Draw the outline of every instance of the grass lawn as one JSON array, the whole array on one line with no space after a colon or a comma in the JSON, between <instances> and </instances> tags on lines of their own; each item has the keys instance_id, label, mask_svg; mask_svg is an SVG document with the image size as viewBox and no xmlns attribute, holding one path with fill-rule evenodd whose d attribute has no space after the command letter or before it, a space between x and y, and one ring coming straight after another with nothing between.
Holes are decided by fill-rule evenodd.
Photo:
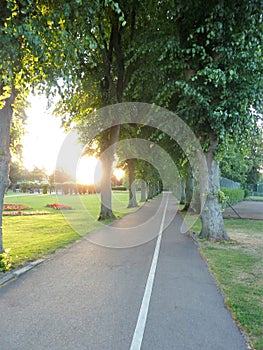
<instances>
[{"instance_id":1,"label":"grass lawn","mask_svg":"<svg viewBox=\"0 0 263 350\"><path fill-rule=\"evenodd\" d=\"M47 215L19 216L3 216L3 241L5 249L11 248L10 254L15 267L23 264L28 261L33 261L53 252L79 239L86 234L99 228L104 224L97 222L97 218L99 214L100 201L98 195L83 195L79 196L75 195L60 196L52 195L25 196L5 197L5 204L17 204L26 205L32 208L27 211L47 211L51 213ZM128 192L113 192L113 208L115 215L120 217L134 209L127 209L128 197ZM61 211L46 207L46 204L57 203L73 206L74 210L65 210Z\"/></svg>"},{"instance_id":2,"label":"grass lawn","mask_svg":"<svg viewBox=\"0 0 263 350\"><path fill-rule=\"evenodd\" d=\"M263 259L262 255L263 251L263 221L255 220L225 219L225 225L232 242L228 243L217 243L200 240L200 251L207 261L211 271L212 271L226 297L226 305L231 311L238 324L246 331L255 350L263 350ZM191 229L199 233L201 226L199 219Z\"/></svg>"},{"instance_id":3,"label":"grass lawn","mask_svg":"<svg viewBox=\"0 0 263 350\"><path fill-rule=\"evenodd\" d=\"M259 201L263 201L263 196L248 196L250 197L246 197L245 200Z\"/></svg>"}]
</instances>

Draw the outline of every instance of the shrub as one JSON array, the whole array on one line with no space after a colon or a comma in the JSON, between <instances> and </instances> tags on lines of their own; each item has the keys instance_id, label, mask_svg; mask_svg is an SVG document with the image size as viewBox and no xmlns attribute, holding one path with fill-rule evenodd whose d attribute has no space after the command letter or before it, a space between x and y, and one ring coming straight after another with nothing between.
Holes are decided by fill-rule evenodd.
<instances>
[{"instance_id":1,"label":"shrub","mask_svg":"<svg viewBox=\"0 0 263 350\"><path fill-rule=\"evenodd\" d=\"M46 183L42 183L41 185L43 193L43 194L47 194L48 192L49 187L50 189L50 184Z\"/></svg>"},{"instance_id":2,"label":"shrub","mask_svg":"<svg viewBox=\"0 0 263 350\"><path fill-rule=\"evenodd\" d=\"M29 191L30 185L30 183L28 182L23 182L20 184L20 188L21 192L25 193Z\"/></svg>"},{"instance_id":3,"label":"shrub","mask_svg":"<svg viewBox=\"0 0 263 350\"><path fill-rule=\"evenodd\" d=\"M222 188L221 187L221 191L224 193L225 199L226 200L222 201L222 207L225 208L230 205L233 205L243 200L245 195L245 191L241 189Z\"/></svg>"},{"instance_id":4,"label":"shrub","mask_svg":"<svg viewBox=\"0 0 263 350\"><path fill-rule=\"evenodd\" d=\"M128 189L124 186L112 186L112 190L115 191L125 191Z\"/></svg>"},{"instance_id":5,"label":"shrub","mask_svg":"<svg viewBox=\"0 0 263 350\"><path fill-rule=\"evenodd\" d=\"M35 182L29 181L25 181L21 183L20 184L20 188L21 192L25 193L30 192L30 193L34 193L35 189L39 190L39 184Z\"/></svg>"},{"instance_id":6,"label":"shrub","mask_svg":"<svg viewBox=\"0 0 263 350\"><path fill-rule=\"evenodd\" d=\"M13 267L12 262L11 256L9 255L10 249L6 249L1 255L0 253L0 272L4 272L9 270Z\"/></svg>"}]
</instances>

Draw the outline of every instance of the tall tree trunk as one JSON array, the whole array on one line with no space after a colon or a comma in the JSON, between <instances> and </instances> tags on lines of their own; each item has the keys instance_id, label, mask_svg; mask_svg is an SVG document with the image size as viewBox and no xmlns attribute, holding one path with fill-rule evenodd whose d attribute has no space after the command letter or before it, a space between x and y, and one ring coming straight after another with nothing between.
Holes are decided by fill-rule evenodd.
<instances>
[{"instance_id":1,"label":"tall tree trunk","mask_svg":"<svg viewBox=\"0 0 263 350\"><path fill-rule=\"evenodd\" d=\"M207 239L216 240L230 240L226 232L224 225L221 206L219 202L219 197L218 193L220 189L220 172L219 165L218 161L213 159L213 151L210 151L205 154L207 163L208 174L202 174L203 169L201 169L201 201L203 201L204 206L201 214L202 228L201 232L201 236ZM202 196L203 192L206 196ZM202 181L206 179L208 181Z\"/></svg>"},{"instance_id":2,"label":"tall tree trunk","mask_svg":"<svg viewBox=\"0 0 263 350\"><path fill-rule=\"evenodd\" d=\"M112 168L114 159L114 155L116 147L116 144L118 140L120 129L120 125L116 125L110 128L109 133L106 133L104 139L105 150L100 159L101 160L102 168L101 191L101 205L100 212L98 220L100 221L115 217L112 210L112 201L111 182Z\"/></svg>"},{"instance_id":3,"label":"tall tree trunk","mask_svg":"<svg viewBox=\"0 0 263 350\"><path fill-rule=\"evenodd\" d=\"M135 159L129 159L127 160L129 175L129 201L128 208L130 208L137 207L138 205L136 198L136 194L135 177Z\"/></svg>"},{"instance_id":4,"label":"tall tree trunk","mask_svg":"<svg viewBox=\"0 0 263 350\"><path fill-rule=\"evenodd\" d=\"M185 178L182 178L181 181L181 194L180 203L181 205L185 204L186 198L186 183Z\"/></svg>"},{"instance_id":5,"label":"tall tree trunk","mask_svg":"<svg viewBox=\"0 0 263 350\"><path fill-rule=\"evenodd\" d=\"M147 198L147 184L143 179L141 182L141 195L140 202L146 202Z\"/></svg>"},{"instance_id":6,"label":"tall tree trunk","mask_svg":"<svg viewBox=\"0 0 263 350\"><path fill-rule=\"evenodd\" d=\"M159 193L157 194L161 194L163 191L163 184L161 180L160 179L158 183Z\"/></svg>"},{"instance_id":7,"label":"tall tree trunk","mask_svg":"<svg viewBox=\"0 0 263 350\"><path fill-rule=\"evenodd\" d=\"M196 179L193 178L192 180L194 187L193 185L192 192L192 202L191 207L196 214L200 214L201 210L201 201L200 192L200 188L198 188Z\"/></svg>"},{"instance_id":8,"label":"tall tree trunk","mask_svg":"<svg viewBox=\"0 0 263 350\"><path fill-rule=\"evenodd\" d=\"M11 120L13 112L12 109L12 105L14 101L13 93L10 98L5 101L5 105L0 111L0 253L4 252L2 233L3 235L2 224L2 219L3 205L5 192L9 182L8 179L10 160L10 149L9 151L10 143L10 128Z\"/></svg>"},{"instance_id":9,"label":"tall tree trunk","mask_svg":"<svg viewBox=\"0 0 263 350\"><path fill-rule=\"evenodd\" d=\"M187 211L189 210L192 199L193 193L193 177L191 168L189 162L186 166L185 183L185 193L186 191L185 200L185 205L183 209L183 211Z\"/></svg>"},{"instance_id":10,"label":"tall tree trunk","mask_svg":"<svg viewBox=\"0 0 263 350\"><path fill-rule=\"evenodd\" d=\"M153 187L153 183L150 182L148 185L148 198L146 199L152 199L154 196L153 191L154 191Z\"/></svg>"}]
</instances>

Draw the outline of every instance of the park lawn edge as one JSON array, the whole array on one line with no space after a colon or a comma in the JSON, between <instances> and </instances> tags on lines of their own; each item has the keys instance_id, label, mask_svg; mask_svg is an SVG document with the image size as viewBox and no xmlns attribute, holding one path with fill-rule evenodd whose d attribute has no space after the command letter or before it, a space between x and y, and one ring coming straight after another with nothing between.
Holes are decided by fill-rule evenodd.
<instances>
[{"instance_id":1,"label":"park lawn edge","mask_svg":"<svg viewBox=\"0 0 263 350\"><path fill-rule=\"evenodd\" d=\"M230 313L241 333L245 338L249 349L259 350L263 350L263 303L261 302L263 294L263 277L262 273L263 265L262 259L263 243L263 221L259 220L226 218L224 220L227 231L231 239L231 242L217 241L208 241L200 237L199 233L201 229L201 222L197 215L193 215L193 219L188 221L189 232L188 235L195 243L198 247L200 254L219 289L222 294L225 306Z\"/></svg>"},{"instance_id":2,"label":"park lawn edge","mask_svg":"<svg viewBox=\"0 0 263 350\"><path fill-rule=\"evenodd\" d=\"M212 276L223 299L223 302L225 307L231 315L231 316L233 320L237 326L248 347L248 349L254 349L248 333L247 332L239 321L237 316L236 316L234 312L228 304L228 299L227 292L224 292L223 287L222 289L222 284L219 279L216 273L212 268L211 264L207 258L206 254L202 248L202 241L198 239L194 238L194 241L197 242L198 249L201 257L205 263L210 274Z\"/></svg>"},{"instance_id":3,"label":"park lawn edge","mask_svg":"<svg viewBox=\"0 0 263 350\"><path fill-rule=\"evenodd\" d=\"M14 262L12 269L5 272L0 272L0 277L9 273L11 273L37 260L42 259L47 259L55 254L61 250L69 248L74 243L83 239L91 233L94 232L100 228L99 224L96 226L97 221L93 224L94 228L93 227L86 233L82 235L77 234L75 230L71 227L70 223L66 221L63 217L63 211L59 210L58 211L48 208L50 211L50 215L60 222L66 229L68 231L65 236L60 237L56 240L52 241L49 245L42 248L40 242L39 249L31 253L29 259L26 255L26 258L15 257L16 251L11 247L10 255ZM138 202L138 207L132 208L127 208L127 201L123 201L123 204L121 208L113 208L116 219L108 219L102 222L105 225L111 225L116 221L129 214L135 211L140 209L145 203ZM14 196L8 198L7 201L13 201L15 197L17 198L17 201L22 202L25 197L29 200L31 196ZM30 221L30 216L14 216L12 217L5 217L5 220L12 219L14 220L22 218L26 218ZM44 199L49 199L50 195L37 195L35 196ZM5 249L9 249L10 245L5 242ZM125 195L122 191L120 195ZM128 196L128 193L125 194ZM7 231L7 228L4 230Z\"/></svg>"},{"instance_id":4,"label":"park lawn edge","mask_svg":"<svg viewBox=\"0 0 263 350\"><path fill-rule=\"evenodd\" d=\"M257 323L254 321L255 325L245 323L250 311L248 304L244 310L244 302L239 300L245 299L246 295L244 291L241 291L239 295L234 295L231 285L235 284L238 288L240 281L238 283L239 271L234 269L235 274L232 283L226 279L225 279L216 260L220 258L220 253L224 255L223 247L229 245L239 245L239 242L234 241L225 243L221 248L220 246L221 242L204 241L194 234L193 240L194 239L198 247L201 256L204 261L205 262L210 273L214 279L222 295L226 309L230 312L232 318L236 324L245 340L249 349L262 350L263 338L262 330L258 335ZM253 312L256 308L257 312L255 316L262 317L262 307L259 309L260 301L256 301L251 297L250 303L253 304ZM209 247L218 250L212 253L216 256L211 259L211 251L209 256ZM258 294L253 294L258 288L254 286L251 286L251 292L253 297ZM240 255L249 255L246 251L240 250ZM251 259L257 261L257 259L251 255ZM237 305L241 307L236 308Z\"/></svg>"}]
</instances>

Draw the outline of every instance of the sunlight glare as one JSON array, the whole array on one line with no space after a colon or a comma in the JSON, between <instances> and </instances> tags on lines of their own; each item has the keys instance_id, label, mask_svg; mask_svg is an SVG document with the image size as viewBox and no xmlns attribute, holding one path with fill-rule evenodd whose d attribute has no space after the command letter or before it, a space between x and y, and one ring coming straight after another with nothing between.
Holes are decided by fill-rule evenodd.
<instances>
[{"instance_id":1,"label":"sunlight glare","mask_svg":"<svg viewBox=\"0 0 263 350\"><path fill-rule=\"evenodd\" d=\"M123 169L117 168L116 168L113 173L117 180L118 181L119 181L123 178L125 173Z\"/></svg>"},{"instance_id":2,"label":"sunlight glare","mask_svg":"<svg viewBox=\"0 0 263 350\"><path fill-rule=\"evenodd\" d=\"M102 174L101 163L98 159L92 156L88 156L90 157L83 157L79 160L76 173L77 183L82 184L88 184L86 185L93 184L97 184L101 179Z\"/></svg>"}]
</instances>

